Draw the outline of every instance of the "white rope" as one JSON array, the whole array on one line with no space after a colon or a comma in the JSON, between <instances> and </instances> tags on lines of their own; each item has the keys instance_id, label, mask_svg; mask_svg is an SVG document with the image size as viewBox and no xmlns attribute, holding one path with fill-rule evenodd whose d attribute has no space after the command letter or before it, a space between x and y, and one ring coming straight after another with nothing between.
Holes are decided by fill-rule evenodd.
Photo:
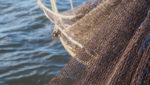
<instances>
[{"instance_id":1,"label":"white rope","mask_svg":"<svg viewBox=\"0 0 150 85\"><path fill-rule=\"evenodd\" d=\"M76 16L74 12L74 8L72 0L70 0L70 4L72 11L73 15Z\"/></svg>"},{"instance_id":2,"label":"white rope","mask_svg":"<svg viewBox=\"0 0 150 85\"><path fill-rule=\"evenodd\" d=\"M58 13L58 11L56 5L55 0L50 0L51 4L52 10L53 11L56 13Z\"/></svg>"},{"instance_id":3,"label":"white rope","mask_svg":"<svg viewBox=\"0 0 150 85\"><path fill-rule=\"evenodd\" d=\"M57 13L54 12L46 7L41 1L42 0L38 0L38 2L39 6L43 9L56 16L66 19L71 19L76 17L74 16L68 16Z\"/></svg>"},{"instance_id":4,"label":"white rope","mask_svg":"<svg viewBox=\"0 0 150 85\"><path fill-rule=\"evenodd\" d=\"M73 38L69 36L61 29L63 28L58 27L58 28L64 36L70 40L71 42L75 44L81 48L83 48L83 45L81 44L77 41L73 39L71 39Z\"/></svg>"},{"instance_id":5,"label":"white rope","mask_svg":"<svg viewBox=\"0 0 150 85\"><path fill-rule=\"evenodd\" d=\"M52 10L54 13L59 13L57 9L56 3L55 0L50 0L51 4ZM57 21L60 21L60 24L64 27L62 20L62 18L58 16L59 17L55 16L54 17L54 18L58 18L59 19L54 21L57 28L58 26Z\"/></svg>"},{"instance_id":6,"label":"white rope","mask_svg":"<svg viewBox=\"0 0 150 85\"><path fill-rule=\"evenodd\" d=\"M44 5L40 0L38 0L38 4L40 5L43 10L45 14L51 22L55 24L56 28L58 28L64 36L68 39L73 43L75 44L81 48L83 48L83 45L79 43L79 42L75 40L66 33L65 33L61 27L57 24L57 21L52 20L48 15L46 12L46 11L52 14L53 14L53 15L58 17L60 21L60 23L62 26L63 28L64 26L62 22L62 19L60 18L66 18L66 19L70 18L74 18L76 16L68 16L60 15L58 12L56 4L54 0L51 0L51 2L52 6L51 4L52 8L53 11L52 11L45 6ZM72 0L71 1L70 3L72 4L71 7L72 5L72 10L73 8Z\"/></svg>"}]
</instances>

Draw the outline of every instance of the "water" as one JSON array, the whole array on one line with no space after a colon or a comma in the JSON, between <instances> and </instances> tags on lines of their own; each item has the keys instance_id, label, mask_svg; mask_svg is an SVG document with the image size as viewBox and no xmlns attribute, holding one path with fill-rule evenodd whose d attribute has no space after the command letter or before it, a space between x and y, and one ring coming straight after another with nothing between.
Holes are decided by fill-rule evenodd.
<instances>
[{"instance_id":1,"label":"water","mask_svg":"<svg viewBox=\"0 0 150 85\"><path fill-rule=\"evenodd\" d=\"M60 70L70 59L71 58L68 54L64 49L60 42L61 41L54 40L52 39L51 34L53 30L53 24L49 22L49 21L45 16L43 12L39 7L37 3L37 0L0 0L0 85L47 85L47 84ZM59 5L59 10L62 11L66 10L70 8L68 0L58 0L57 4ZM73 0L79 2L75 2L74 1L75 5L79 5L83 3L85 0ZM49 0L44 0L45 4L49 5Z\"/></svg>"}]
</instances>

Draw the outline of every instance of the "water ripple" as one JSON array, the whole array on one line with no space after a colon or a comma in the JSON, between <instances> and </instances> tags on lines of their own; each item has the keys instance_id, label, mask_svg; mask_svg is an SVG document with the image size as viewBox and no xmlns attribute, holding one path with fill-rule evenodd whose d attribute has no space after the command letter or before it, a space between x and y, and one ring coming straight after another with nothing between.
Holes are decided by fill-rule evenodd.
<instances>
[{"instance_id":1,"label":"water ripple","mask_svg":"<svg viewBox=\"0 0 150 85\"><path fill-rule=\"evenodd\" d=\"M70 59L70 57L64 49L60 42L61 41L51 39L51 34L53 30L54 25L51 23L49 21L45 16L43 12L38 5L36 0L0 0L0 10L1 8L0 17L0 85L46 85L52 77L54 77L59 71ZM57 4L59 8L59 12L60 11L66 10L70 8L69 4L69 0L57 0ZM81 4L85 0L75 0L73 4L77 5ZM49 7L49 0L43 0L45 4Z\"/></svg>"}]
</instances>

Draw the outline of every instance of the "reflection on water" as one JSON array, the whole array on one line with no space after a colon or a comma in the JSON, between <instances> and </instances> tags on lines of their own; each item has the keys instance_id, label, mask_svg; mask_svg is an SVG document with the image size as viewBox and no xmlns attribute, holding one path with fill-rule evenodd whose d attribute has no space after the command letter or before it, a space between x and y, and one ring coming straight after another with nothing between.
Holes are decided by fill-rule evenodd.
<instances>
[{"instance_id":1,"label":"reflection on water","mask_svg":"<svg viewBox=\"0 0 150 85\"><path fill-rule=\"evenodd\" d=\"M45 16L42 11L37 4L37 0L0 0L0 85L43 85L47 84L50 79L56 75L61 68L68 62L70 58L66 51L64 49L60 42L55 40L55 42L51 37L51 33L53 30L53 26ZM68 0L57 0L58 2L57 3L60 11L63 11L70 8ZM79 5L86 0L74 0L75 5ZM43 0L47 5L49 4L49 0Z\"/></svg>"}]
</instances>

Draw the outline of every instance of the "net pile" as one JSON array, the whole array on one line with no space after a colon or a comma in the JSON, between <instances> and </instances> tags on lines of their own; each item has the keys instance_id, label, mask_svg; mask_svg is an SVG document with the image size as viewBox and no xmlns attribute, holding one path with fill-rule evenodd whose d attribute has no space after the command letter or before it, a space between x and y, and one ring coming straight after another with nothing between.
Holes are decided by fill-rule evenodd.
<instances>
[{"instance_id":1,"label":"net pile","mask_svg":"<svg viewBox=\"0 0 150 85\"><path fill-rule=\"evenodd\" d=\"M75 20L70 29L65 29L64 32L68 34L73 39L77 41L83 45L82 49L75 44L71 43L72 50L71 51L75 54L71 61L67 65L50 81L49 85L150 85L150 57L150 43L149 45L150 39L150 0L100 0L94 8L87 12L79 19ZM68 47L68 39L64 35L60 35L63 41Z\"/></svg>"},{"instance_id":2,"label":"net pile","mask_svg":"<svg viewBox=\"0 0 150 85\"><path fill-rule=\"evenodd\" d=\"M40 0L38 1L41 7L45 13L46 16L55 24L55 28L54 35L58 35L57 33L61 33L59 35L60 35L59 37L62 43L66 49L71 55L71 56L75 58L79 61L85 64L87 64L88 63L81 60L77 57L75 57L78 51L79 50L84 47L84 43L85 44L90 40L88 39L92 38L95 33L100 25L106 20L108 16L116 7L120 2L122 0L91 0L87 3L89 4L84 4L78 7L74 8L71 3L71 9L72 7L71 13L67 11L68 12L62 14L73 14L71 15L63 15L59 13L58 14L57 8L55 3L54 0L51 0L51 3L54 3L52 6L53 11L45 7ZM73 1L69 1L71 2ZM107 10L108 9L110 10Z\"/></svg>"}]
</instances>

